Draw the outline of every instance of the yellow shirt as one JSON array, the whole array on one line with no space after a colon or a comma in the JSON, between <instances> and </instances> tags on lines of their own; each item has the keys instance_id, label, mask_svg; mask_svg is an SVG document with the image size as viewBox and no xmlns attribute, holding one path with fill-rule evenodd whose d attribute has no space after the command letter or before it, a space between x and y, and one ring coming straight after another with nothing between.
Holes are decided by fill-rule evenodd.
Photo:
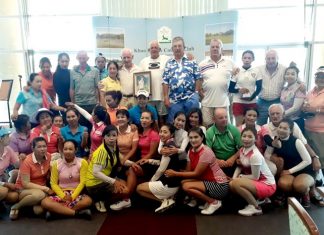
<instances>
[{"instance_id":1,"label":"yellow shirt","mask_svg":"<svg viewBox=\"0 0 324 235\"><path fill-rule=\"evenodd\" d=\"M100 81L100 84L104 86L103 89L100 90L104 92L115 90L116 91L121 91L121 85L119 80L115 80L111 78L109 76Z\"/></svg>"}]
</instances>

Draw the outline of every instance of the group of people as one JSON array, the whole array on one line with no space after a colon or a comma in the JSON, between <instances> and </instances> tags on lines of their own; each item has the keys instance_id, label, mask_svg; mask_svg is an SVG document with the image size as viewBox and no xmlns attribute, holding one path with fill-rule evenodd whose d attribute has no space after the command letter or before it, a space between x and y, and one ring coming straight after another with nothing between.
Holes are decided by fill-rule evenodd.
<instances>
[{"instance_id":1,"label":"group of people","mask_svg":"<svg viewBox=\"0 0 324 235\"><path fill-rule=\"evenodd\" d=\"M256 68L252 67L254 56L253 51L245 51L242 56L243 67L239 68L230 60L222 56L222 41L212 38L210 45L210 57L198 64L186 57L184 39L176 36L172 41L173 58L161 55L158 41L150 42L150 56L143 59L138 67L134 63L131 49L122 49L122 66L114 61L107 62L103 55L97 56L95 68L89 66L87 53L82 51L76 56L80 64L69 71L69 54L61 53L58 57L58 65L55 73L51 74L51 63L46 57L40 60L41 73L31 73L28 83L18 95L12 116L15 128L14 132L4 127L0 127L0 199L11 203L10 219L17 220L21 208L31 205L36 215L45 212L48 220L58 216L72 216L90 219L92 203L99 212L106 212L107 204L112 211L131 207L134 192L145 198L161 202L154 212L161 213L180 202L192 207L199 205L202 214L211 215L221 207L226 199L235 200L232 195L238 195L246 201L246 206L237 212L245 216L262 214L261 202L270 198L277 204L284 205L287 196L293 195L301 199L303 207L309 207L311 197L319 206L324 206L324 201L315 189L315 181L322 178L321 168L324 163L324 150L322 145L324 138L324 67L319 68L315 76L316 85L307 95L305 86L298 77L298 69L294 63L287 68L278 63L278 55L273 49L266 53L266 65ZM151 71L152 95L146 90L133 91L133 74L141 71ZM235 119L236 127L229 122L230 106ZM233 99L230 103L229 93L233 93ZM22 105L22 113L18 112Z\"/></svg>"}]
</instances>

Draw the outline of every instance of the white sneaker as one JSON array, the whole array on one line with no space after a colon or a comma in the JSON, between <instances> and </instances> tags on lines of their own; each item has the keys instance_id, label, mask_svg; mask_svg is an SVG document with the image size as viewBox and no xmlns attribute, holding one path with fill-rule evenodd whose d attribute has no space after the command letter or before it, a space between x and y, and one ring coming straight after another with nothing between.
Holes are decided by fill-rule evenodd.
<instances>
[{"instance_id":1,"label":"white sneaker","mask_svg":"<svg viewBox=\"0 0 324 235\"><path fill-rule=\"evenodd\" d=\"M171 208L175 205L175 201L171 198L169 199L164 199L161 204L160 207L159 207L154 211L157 213L161 213Z\"/></svg>"},{"instance_id":2,"label":"white sneaker","mask_svg":"<svg viewBox=\"0 0 324 235\"><path fill-rule=\"evenodd\" d=\"M197 206L197 200L196 199L192 199L186 204L190 207L193 208Z\"/></svg>"},{"instance_id":3,"label":"white sneaker","mask_svg":"<svg viewBox=\"0 0 324 235\"><path fill-rule=\"evenodd\" d=\"M202 210L206 209L208 206L209 205L207 201L205 204L199 206L198 208Z\"/></svg>"},{"instance_id":4,"label":"white sneaker","mask_svg":"<svg viewBox=\"0 0 324 235\"><path fill-rule=\"evenodd\" d=\"M265 199L257 200L258 205L270 204L271 203L271 199L269 198L263 198Z\"/></svg>"},{"instance_id":5,"label":"white sneaker","mask_svg":"<svg viewBox=\"0 0 324 235\"><path fill-rule=\"evenodd\" d=\"M131 200L129 199L125 199L127 200L123 200L111 205L110 204L110 209L115 210L113 211L118 211L123 209L126 208L131 207Z\"/></svg>"},{"instance_id":6,"label":"white sneaker","mask_svg":"<svg viewBox=\"0 0 324 235\"><path fill-rule=\"evenodd\" d=\"M207 215L211 215L212 214L222 206L222 204L220 200L215 201L217 202L214 201L213 203L208 203L208 204L207 208L206 208L202 210L201 209L201 214Z\"/></svg>"},{"instance_id":7,"label":"white sneaker","mask_svg":"<svg viewBox=\"0 0 324 235\"><path fill-rule=\"evenodd\" d=\"M258 209L254 207L256 206L251 205L247 205L244 209L238 211L239 214L245 216L260 215L262 214L262 209Z\"/></svg>"},{"instance_id":8,"label":"white sneaker","mask_svg":"<svg viewBox=\"0 0 324 235\"><path fill-rule=\"evenodd\" d=\"M107 212L105 205L103 201L98 201L100 202L96 202L95 205L96 209L100 212L105 213L103 212Z\"/></svg>"}]
</instances>

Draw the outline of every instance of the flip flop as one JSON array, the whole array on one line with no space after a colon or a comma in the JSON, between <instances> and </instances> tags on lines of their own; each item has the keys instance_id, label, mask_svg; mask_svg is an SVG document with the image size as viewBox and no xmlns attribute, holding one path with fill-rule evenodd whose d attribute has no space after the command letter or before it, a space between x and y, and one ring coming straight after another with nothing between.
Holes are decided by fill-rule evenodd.
<instances>
[{"instance_id":1,"label":"flip flop","mask_svg":"<svg viewBox=\"0 0 324 235\"><path fill-rule=\"evenodd\" d=\"M9 216L11 220L17 220L18 218L19 210L17 209L11 209L10 212Z\"/></svg>"}]
</instances>

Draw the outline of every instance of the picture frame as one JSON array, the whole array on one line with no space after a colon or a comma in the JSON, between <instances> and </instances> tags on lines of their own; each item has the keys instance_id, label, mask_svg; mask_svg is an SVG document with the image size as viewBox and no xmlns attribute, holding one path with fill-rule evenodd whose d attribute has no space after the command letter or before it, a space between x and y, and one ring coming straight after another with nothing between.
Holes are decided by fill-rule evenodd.
<instances>
[{"instance_id":1,"label":"picture frame","mask_svg":"<svg viewBox=\"0 0 324 235\"><path fill-rule=\"evenodd\" d=\"M134 95L136 95L139 90L146 90L151 96L152 92L152 88L151 75L151 71L144 71L146 72L141 72L135 73L133 74L134 84Z\"/></svg>"}]
</instances>

